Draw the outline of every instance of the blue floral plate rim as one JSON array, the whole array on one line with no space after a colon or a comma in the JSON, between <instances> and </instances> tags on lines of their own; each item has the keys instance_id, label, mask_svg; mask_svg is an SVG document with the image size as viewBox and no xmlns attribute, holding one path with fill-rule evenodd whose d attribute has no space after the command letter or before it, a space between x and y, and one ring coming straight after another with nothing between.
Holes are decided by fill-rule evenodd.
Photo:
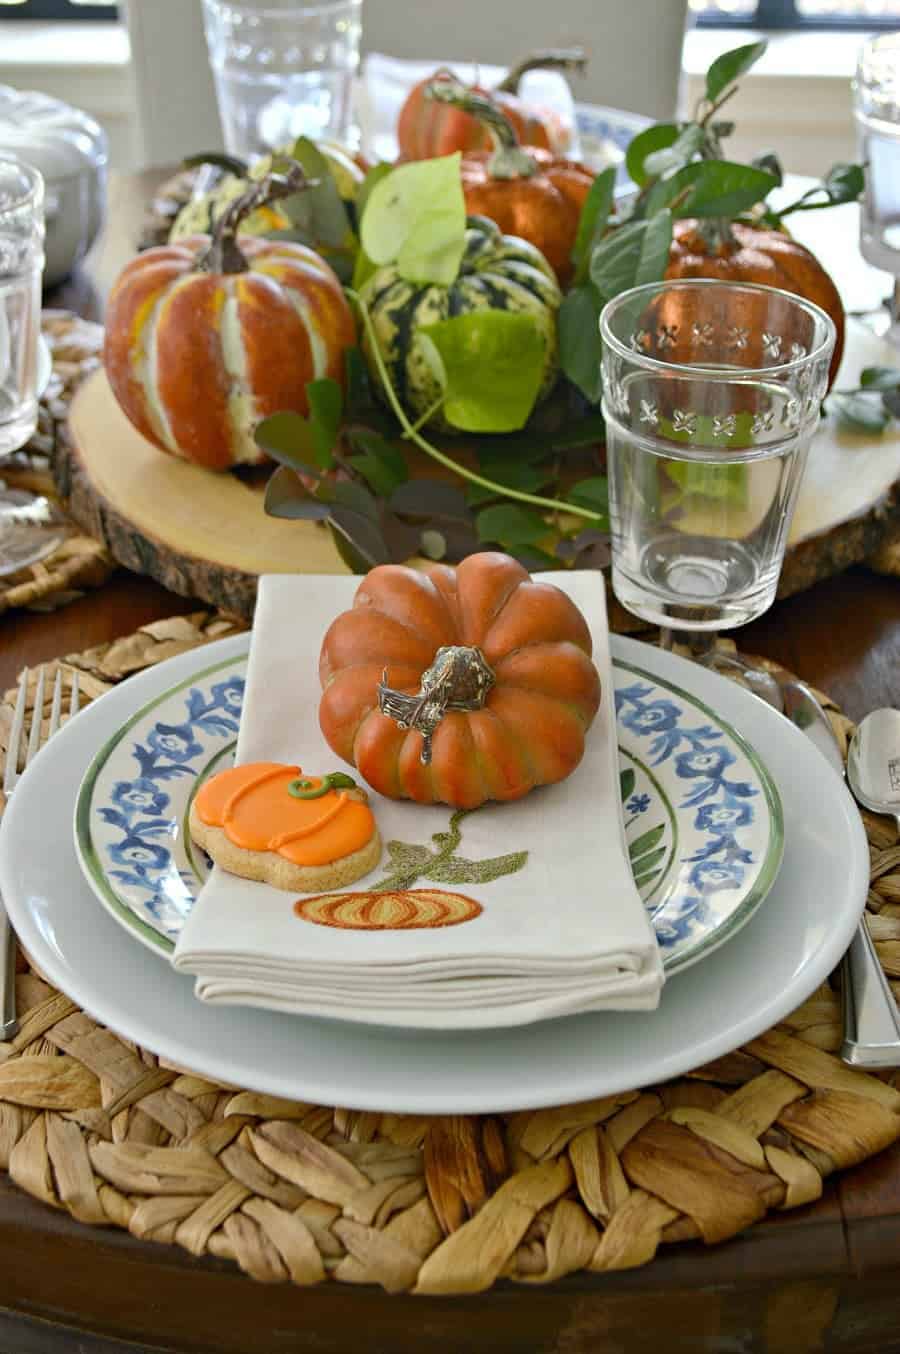
<instances>
[{"instance_id":1,"label":"blue floral plate rim","mask_svg":"<svg viewBox=\"0 0 900 1354\"><path fill-rule=\"evenodd\" d=\"M784 823L780 796L763 762L748 741L729 723L691 692L632 663L615 657L613 667L649 684L649 695L658 689L664 698L649 702L651 707L666 706L666 694L681 699L690 710L707 716L716 732L706 731L706 737L728 739L751 766L761 789L768 828L763 856L752 884L743 893L733 908L690 946L672 954L661 944L667 978L687 968L726 942L746 924L763 901L775 881L784 851ZM112 733L95 754L79 788L74 819L75 850L83 872L96 896L120 923L152 950L168 958L175 943L140 917L119 895L110 882L96 846L90 822L96 811L93 800L96 783L117 747L124 741L130 730L163 704L221 672L246 664L247 653L239 654L201 670L147 702ZM679 837L678 810L648 764L629 749L619 748L654 788L672 821L672 838L662 876L670 874ZM694 871L706 870L721 877L717 887L737 888L728 874L729 867L711 862L695 864ZM203 774L220 761L227 749L218 748L192 778L191 796L196 792ZM657 914L648 901L664 881L661 877L644 901L653 920ZM183 814L175 832L186 832ZM734 762L733 754L726 752L724 766ZM620 689L616 686L617 720ZM694 897L686 901L701 904L703 899ZM698 776L692 768L683 774Z\"/></svg>"}]
</instances>

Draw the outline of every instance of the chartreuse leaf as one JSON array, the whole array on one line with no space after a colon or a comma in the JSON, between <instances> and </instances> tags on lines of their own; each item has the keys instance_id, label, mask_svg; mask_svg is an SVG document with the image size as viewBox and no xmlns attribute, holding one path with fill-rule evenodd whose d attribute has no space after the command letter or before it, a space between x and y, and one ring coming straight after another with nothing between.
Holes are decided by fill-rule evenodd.
<instances>
[{"instance_id":1,"label":"chartreuse leaf","mask_svg":"<svg viewBox=\"0 0 900 1354\"><path fill-rule=\"evenodd\" d=\"M647 128L631 139L626 151L626 169L631 179L640 187L644 187L651 177L645 166L646 159L649 155L673 145L680 135L679 125L672 123L657 123Z\"/></svg>"},{"instance_id":2,"label":"chartreuse leaf","mask_svg":"<svg viewBox=\"0 0 900 1354\"><path fill-rule=\"evenodd\" d=\"M329 468L333 463L332 451L336 443L343 411L343 395L340 385L331 378L322 378L306 384L306 392L310 408L310 422L312 441L318 462L324 468Z\"/></svg>"},{"instance_id":3,"label":"chartreuse leaf","mask_svg":"<svg viewBox=\"0 0 900 1354\"><path fill-rule=\"evenodd\" d=\"M683 496L694 495L727 504L735 508L745 508L748 501L748 467L741 462L707 464L703 462L665 461L665 473L683 491Z\"/></svg>"},{"instance_id":4,"label":"chartreuse leaf","mask_svg":"<svg viewBox=\"0 0 900 1354\"><path fill-rule=\"evenodd\" d=\"M722 54L712 63L707 72L705 96L709 102L715 103L723 92L733 83L743 75L762 57L767 47L767 42L763 40L736 48Z\"/></svg>"},{"instance_id":5,"label":"chartreuse leaf","mask_svg":"<svg viewBox=\"0 0 900 1354\"><path fill-rule=\"evenodd\" d=\"M390 174L394 168L393 164L382 161L372 166L367 173L355 196L355 203L358 216L361 219L374 187Z\"/></svg>"},{"instance_id":6,"label":"chartreuse leaf","mask_svg":"<svg viewBox=\"0 0 900 1354\"><path fill-rule=\"evenodd\" d=\"M398 166L374 185L368 198L361 225L361 241L366 254L377 266L394 262L403 277L412 282L450 285L457 276L464 249L466 216L460 173L461 156L458 152L449 156Z\"/></svg>"},{"instance_id":7,"label":"chartreuse leaf","mask_svg":"<svg viewBox=\"0 0 900 1354\"><path fill-rule=\"evenodd\" d=\"M452 425L465 431L507 432L522 428L532 410L543 379L546 339L530 315L514 312L483 310L456 316L421 329L418 334L432 350L429 355L435 370L442 371L444 392L443 414Z\"/></svg>"},{"instance_id":8,"label":"chartreuse leaf","mask_svg":"<svg viewBox=\"0 0 900 1354\"><path fill-rule=\"evenodd\" d=\"M574 286L564 297L558 313L558 324L560 365L565 376L574 383L590 403L597 403L601 397L602 387L601 357L603 353L598 320L604 300L595 286L588 280L584 284Z\"/></svg>"},{"instance_id":9,"label":"chartreuse leaf","mask_svg":"<svg viewBox=\"0 0 900 1354\"><path fill-rule=\"evenodd\" d=\"M613 202L617 169L613 165L597 175L586 198L580 214L576 238L570 257L575 267L575 283L583 282L587 278L591 249L594 243L602 234L607 224Z\"/></svg>"},{"instance_id":10,"label":"chartreuse leaf","mask_svg":"<svg viewBox=\"0 0 900 1354\"><path fill-rule=\"evenodd\" d=\"M731 218L763 200L777 185L777 178L767 171L748 165L721 160L704 160L689 164L656 184L651 190L646 203L646 216L650 218L669 205L675 218L694 217L718 217Z\"/></svg>"},{"instance_id":11,"label":"chartreuse leaf","mask_svg":"<svg viewBox=\"0 0 900 1354\"><path fill-rule=\"evenodd\" d=\"M361 221L370 196L375 186L391 173L394 166L385 162L380 162L371 168L357 191L355 202L356 220ZM377 270L377 265L369 256L361 245L355 258L352 282L353 289L358 290Z\"/></svg>"}]
</instances>

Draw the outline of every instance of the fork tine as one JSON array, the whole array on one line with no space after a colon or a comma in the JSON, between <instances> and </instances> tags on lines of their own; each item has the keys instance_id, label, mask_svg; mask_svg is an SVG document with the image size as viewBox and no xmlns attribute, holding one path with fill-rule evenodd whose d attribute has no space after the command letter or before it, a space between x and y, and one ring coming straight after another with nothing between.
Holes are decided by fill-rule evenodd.
<instances>
[{"instance_id":1,"label":"fork tine","mask_svg":"<svg viewBox=\"0 0 900 1354\"><path fill-rule=\"evenodd\" d=\"M20 676L18 690L8 744L3 784L3 792L8 795L12 790L18 777L17 768L19 751L23 733L28 679L28 669L24 668Z\"/></svg>"},{"instance_id":2,"label":"fork tine","mask_svg":"<svg viewBox=\"0 0 900 1354\"><path fill-rule=\"evenodd\" d=\"M60 725L62 692L62 669L58 666L55 678L52 699L47 737L48 741L58 730Z\"/></svg>"},{"instance_id":3,"label":"fork tine","mask_svg":"<svg viewBox=\"0 0 900 1354\"><path fill-rule=\"evenodd\" d=\"M72 686L70 699L69 716L70 718L79 712L80 704L79 675L76 669L72 675Z\"/></svg>"},{"instance_id":4,"label":"fork tine","mask_svg":"<svg viewBox=\"0 0 900 1354\"><path fill-rule=\"evenodd\" d=\"M28 742L25 764L26 768L30 765L40 746L41 740L41 729L43 713L44 688L45 680L45 669L42 664L38 669L38 673L32 708L32 720Z\"/></svg>"}]
</instances>

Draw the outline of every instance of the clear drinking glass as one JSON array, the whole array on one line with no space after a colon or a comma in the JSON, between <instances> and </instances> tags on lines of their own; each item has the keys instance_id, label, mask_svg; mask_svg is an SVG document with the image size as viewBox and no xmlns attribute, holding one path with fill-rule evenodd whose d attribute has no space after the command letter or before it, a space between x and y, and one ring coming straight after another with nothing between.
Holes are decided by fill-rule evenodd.
<instances>
[{"instance_id":1,"label":"clear drinking glass","mask_svg":"<svg viewBox=\"0 0 900 1354\"><path fill-rule=\"evenodd\" d=\"M0 458L8 457L27 443L37 427L39 387L47 372L43 371L39 351L42 270L44 265L44 184L39 171L11 156L0 156ZM49 555L66 533L59 514L47 499L10 487L0 478L0 577L17 571Z\"/></svg>"},{"instance_id":2,"label":"clear drinking glass","mask_svg":"<svg viewBox=\"0 0 900 1354\"><path fill-rule=\"evenodd\" d=\"M774 288L712 280L680 280L638 287L611 301L602 312L604 398L612 539L612 587L622 604L639 617L671 629L710 631L744 624L764 612L774 599L790 522L808 450L826 389L836 330L829 316L813 303Z\"/></svg>"},{"instance_id":3,"label":"clear drinking glass","mask_svg":"<svg viewBox=\"0 0 900 1354\"><path fill-rule=\"evenodd\" d=\"M866 165L866 183L861 216L861 248L866 261L896 275L900 274L900 33L888 33L869 40L860 51L853 88L855 113L861 162Z\"/></svg>"},{"instance_id":4,"label":"clear drinking glass","mask_svg":"<svg viewBox=\"0 0 900 1354\"><path fill-rule=\"evenodd\" d=\"M39 172L12 157L0 156L0 457L24 446L34 432L37 422L38 339L40 326L41 278L44 260L44 184Z\"/></svg>"},{"instance_id":5,"label":"clear drinking glass","mask_svg":"<svg viewBox=\"0 0 900 1354\"><path fill-rule=\"evenodd\" d=\"M301 135L355 143L359 132L351 125L353 84L359 61L362 0L326 0L316 5L287 0L204 0L205 28L226 148L229 152L246 158L262 154Z\"/></svg>"}]
</instances>

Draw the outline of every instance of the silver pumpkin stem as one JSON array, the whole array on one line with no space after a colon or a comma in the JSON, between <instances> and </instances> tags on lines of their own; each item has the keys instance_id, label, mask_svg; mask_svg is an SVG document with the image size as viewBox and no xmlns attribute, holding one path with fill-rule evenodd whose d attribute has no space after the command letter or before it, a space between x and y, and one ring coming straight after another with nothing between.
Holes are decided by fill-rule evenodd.
<instances>
[{"instance_id":1,"label":"silver pumpkin stem","mask_svg":"<svg viewBox=\"0 0 900 1354\"><path fill-rule=\"evenodd\" d=\"M422 675L419 693L413 695L390 688L387 684L387 668L383 673L378 689L379 710L403 729L414 729L422 734L423 742L420 759L423 764L430 764L433 734L448 710L473 711L483 707L496 678L480 649L475 646L442 646L436 653L432 664Z\"/></svg>"}]
</instances>

